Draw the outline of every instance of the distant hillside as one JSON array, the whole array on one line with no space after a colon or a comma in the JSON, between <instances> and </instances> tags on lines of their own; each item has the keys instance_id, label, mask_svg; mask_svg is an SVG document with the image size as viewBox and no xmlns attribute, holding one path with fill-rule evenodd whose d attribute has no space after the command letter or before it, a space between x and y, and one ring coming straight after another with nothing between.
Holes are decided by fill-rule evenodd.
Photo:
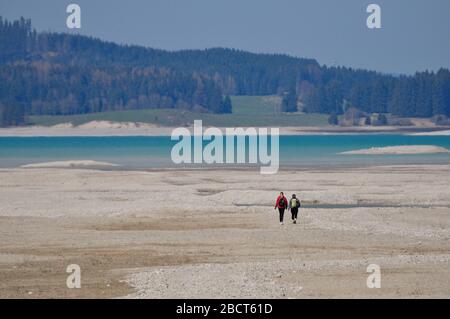
<instances>
[{"instance_id":1,"label":"distant hillside","mask_svg":"<svg viewBox=\"0 0 450 319\"><path fill-rule=\"evenodd\" d=\"M19 125L24 123L27 115L66 115L96 113L137 109L169 109L218 114L231 113L233 108L229 95L278 95L283 97L279 110L287 112L302 111L308 113L341 114L350 107L355 107L367 113L390 113L394 115L412 117L450 116L450 70L443 69L436 73L430 72L417 73L413 76L392 76L369 71L340 67L321 66L314 60L274 54L257 54L231 49L188 50L172 52L141 47L120 45L84 36L53 33L38 33L33 30L29 19L10 22L0 18L0 125Z\"/></svg>"}]
</instances>

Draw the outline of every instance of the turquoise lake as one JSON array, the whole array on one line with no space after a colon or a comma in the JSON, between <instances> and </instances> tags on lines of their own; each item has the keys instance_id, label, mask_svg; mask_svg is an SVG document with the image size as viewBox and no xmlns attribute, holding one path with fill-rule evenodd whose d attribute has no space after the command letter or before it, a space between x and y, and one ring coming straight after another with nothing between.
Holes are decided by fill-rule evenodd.
<instances>
[{"instance_id":1,"label":"turquoise lake","mask_svg":"<svg viewBox=\"0 0 450 319\"><path fill-rule=\"evenodd\" d=\"M52 161L75 160L79 159L105 161L118 164L123 168L140 169L183 167L193 167L188 165L177 165L173 164L170 157L171 149L176 142L167 137L154 137L135 136L131 137L0 137L0 168L15 167L26 164ZM280 167L289 166L331 166L405 164L450 164L450 154L402 155L342 155L341 152L374 147L409 145L435 145L450 149L450 136L423 136L389 135L381 134L379 135L325 135L303 136L280 136Z\"/></svg>"}]
</instances>

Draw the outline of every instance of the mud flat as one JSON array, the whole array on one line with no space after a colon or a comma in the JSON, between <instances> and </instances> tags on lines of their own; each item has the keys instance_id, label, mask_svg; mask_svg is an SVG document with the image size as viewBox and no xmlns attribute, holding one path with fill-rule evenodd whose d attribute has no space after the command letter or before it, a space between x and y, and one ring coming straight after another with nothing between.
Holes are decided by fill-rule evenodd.
<instances>
[{"instance_id":1,"label":"mud flat","mask_svg":"<svg viewBox=\"0 0 450 319\"><path fill-rule=\"evenodd\" d=\"M221 170L111 171L87 169L47 168L0 169L0 298L82 297L91 298L241 297L246 298L411 297L415 298L450 297L450 166L406 166L395 166L326 170L282 171L274 176L262 176L255 170ZM296 225L289 223L279 226L272 200L281 189L287 194L296 193L306 205L300 212L300 222ZM66 266L74 263L80 265L82 272L82 289L66 288ZM373 262L381 266L382 289L368 289L366 267Z\"/></svg>"}]
</instances>

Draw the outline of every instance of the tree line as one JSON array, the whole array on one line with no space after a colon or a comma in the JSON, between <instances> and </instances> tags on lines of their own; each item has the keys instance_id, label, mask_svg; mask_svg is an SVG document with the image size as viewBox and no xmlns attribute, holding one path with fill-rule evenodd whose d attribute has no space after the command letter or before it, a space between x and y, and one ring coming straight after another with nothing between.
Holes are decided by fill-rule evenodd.
<instances>
[{"instance_id":1,"label":"tree line","mask_svg":"<svg viewBox=\"0 0 450 319\"><path fill-rule=\"evenodd\" d=\"M11 22L0 18L0 125L17 125L25 122L26 115L50 115L86 113L145 108L170 108L183 109L199 112L232 113L232 104L229 95L278 95L283 96L281 110L287 112L303 111L313 113L342 114L351 106L367 113L388 113L402 117L430 117L436 115L450 116L450 70L442 69L437 72L422 72L409 76L397 76L350 68L321 66L316 60L299 58L281 54L257 54L231 49L217 48L202 50L185 50L173 52L137 46L121 45L89 37L62 33L35 32L29 20L22 19Z\"/></svg>"},{"instance_id":2,"label":"tree line","mask_svg":"<svg viewBox=\"0 0 450 319\"><path fill-rule=\"evenodd\" d=\"M64 34L38 33L31 29L31 21L23 19L12 22L0 19L0 125L4 126L25 124L27 115L67 115L133 109L156 108L174 108L199 112L232 113L232 106L230 97L224 94L222 88L210 77L199 72L187 72L143 61L149 58L133 60L134 48L106 44L101 41L86 37Z\"/></svg>"},{"instance_id":3,"label":"tree line","mask_svg":"<svg viewBox=\"0 0 450 319\"><path fill-rule=\"evenodd\" d=\"M305 106L305 111L332 114L343 114L351 106L367 113L388 113L400 117L429 117L437 115L450 116L450 70L442 69L436 72L419 72L411 76L396 76L380 74L373 72L343 68L324 68L322 80L318 85L308 90L300 90L298 93Z\"/></svg>"}]
</instances>

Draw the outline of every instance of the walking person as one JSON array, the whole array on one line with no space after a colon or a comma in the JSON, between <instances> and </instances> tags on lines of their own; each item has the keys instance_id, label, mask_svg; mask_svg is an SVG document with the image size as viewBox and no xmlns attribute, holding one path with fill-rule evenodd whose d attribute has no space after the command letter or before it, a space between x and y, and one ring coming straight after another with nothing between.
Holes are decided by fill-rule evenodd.
<instances>
[{"instance_id":1,"label":"walking person","mask_svg":"<svg viewBox=\"0 0 450 319\"><path fill-rule=\"evenodd\" d=\"M288 208L291 212L293 224L296 224L297 222L297 218L299 209L301 205L300 201L301 200L297 199L296 194L293 194L291 199L290 199Z\"/></svg>"},{"instance_id":2,"label":"walking person","mask_svg":"<svg viewBox=\"0 0 450 319\"><path fill-rule=\"evenodd\" d=\"M285 197L283 192L281 192L279 196L277 198L276 203L274 209L277 209L278 207L279 215L280 225L284 225L284 213L286 209L288 206L288 202L286 197Z\"/></svg>"}]
</instances>

